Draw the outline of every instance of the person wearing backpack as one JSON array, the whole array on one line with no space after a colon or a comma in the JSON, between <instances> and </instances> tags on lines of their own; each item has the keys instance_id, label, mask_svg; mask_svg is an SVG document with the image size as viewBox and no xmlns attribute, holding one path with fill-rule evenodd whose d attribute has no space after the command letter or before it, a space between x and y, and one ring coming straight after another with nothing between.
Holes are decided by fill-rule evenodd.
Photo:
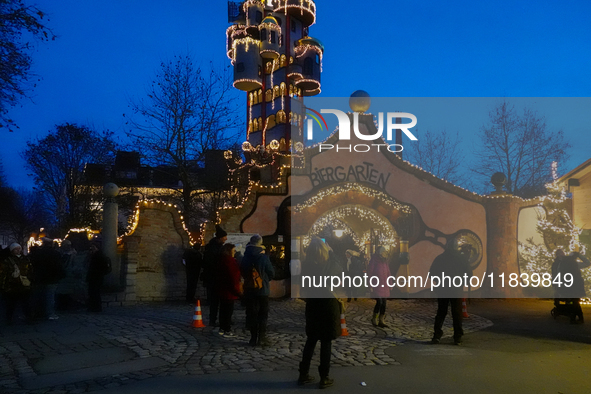
<instances>
[{"instance_id":1,"label":"person wearing backpack","mask_svg":"<svg viewBox=\"0 0 591 394\"><path fill-rule=\"evenodd\" d=\"M246 248L240 267L241 273L244 279L244 294L246 306L246 323L251 335L249 343L252 346L258 345L265 346L269 344L266 334L269 309L269 291L270 287L269 282L274 276L274 270L269 258L265 253L265 248L262 243L262 237L257 234L252 236Z\"/></svg>"},{"instance_id":2,"label":"person wearing backpack","mask_svg":"<svg viewBox=\"0 0 591 394\"><path fill-rule=\"evenodd\" d=\"M104 276L111 272L111 260L101 251L96 243L92 243L89 248L90 253L88 257L88 270L86 279L88 286L88 310L91 312L102 312L102 303L100 290L103 283Z\"/></svg>"}]
</instances>

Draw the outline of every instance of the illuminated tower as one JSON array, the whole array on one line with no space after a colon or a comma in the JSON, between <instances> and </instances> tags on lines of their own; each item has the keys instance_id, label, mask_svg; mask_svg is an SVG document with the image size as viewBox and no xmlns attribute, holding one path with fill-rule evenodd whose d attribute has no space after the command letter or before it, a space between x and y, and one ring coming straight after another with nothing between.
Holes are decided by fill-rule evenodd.
<instances>
[{"instance_id":1,"label":"illuminated tower","mask_svg":"<svg viewBox=\"0 0 591 394\"><path fill-rule=\"evenodd\" d=\"M324 49L320 41L308 36L309 27L316 22L316 6L313 0L246 0L239 4L229 3L229 11L233 5L238 9L237 15L231 17L233 23L227 30L227 53L234 67L234 87L247 93L247 140L254 149L264 148L273 151L288 152L290 148L290 139L291 125L302 126L303 118L298 104L294 109L294 103L300 103L303 96L317 95L321 90L321 78L322 58Z\"/></svg>"}]
</instances>

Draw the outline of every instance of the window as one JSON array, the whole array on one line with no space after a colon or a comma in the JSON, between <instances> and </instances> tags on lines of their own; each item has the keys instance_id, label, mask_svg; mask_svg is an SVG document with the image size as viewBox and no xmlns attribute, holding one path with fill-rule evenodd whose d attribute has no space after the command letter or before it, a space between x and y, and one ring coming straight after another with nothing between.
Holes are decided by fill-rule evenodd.
<instances>
[{"instance_id":1,"label":"window","mask_svg":"<svg viewBox=\"0 0 591 394\"><path fill-rule=\"evenodd\" d=\"M279 46L283 47L281 46L283 46L284 36L282 33L279 37Z\"/></svg>"},{"instance_id":2,"label":"window","mask_svg":"<svg viewBox=\"0 0 591 394\"><path fill-rule=\"evenodd\" d=\"M296 21L293 19L291 19L291 30L292 32L296 32Z\"/></svg>"},{"instance_id":3,"label":"window","mask_svg":"<svg viewBox=\"0 0 591 394\"><path fill-rule=\"evenodd\" d=\"M304 60L304 64L303 73L304 75L309 76L313 74L313 62L312 58L309 57Z\"/></svg>"},{"instance_id":4,"label":"window","mask_svg":"<svg viewBox=\"0 0 591 394\"><path fill-rule=\"evenodd\" d=\"M261 41L267 41L268 39L267 33L266 29L261 29L260 37Z\"/></svg>"},{"instance_id":5,"label":"window","mask_svg":"<svg viewBox=\"0 0 591 394\"><path fill-rule=\"evenodd\" d=\"M270 42L273 44L277 43L276 42L276 33L275 31L271 31L271 38Z\"/></svg>"},{"instance_id":6,"label":"window","mask_svg":"<svg viewBox=\"0 0 591 394\"><path fill-rule=\"evenodd\" d=\"M240 62L236 64L236 70L239 74L240 73L245 71L245 67L243 62Z\"/></svg>"},{"instance_id":7,"label":"window","mask_svg":"<svg viewBox=\"0 0 591 394\"><path fill-rule=\"evenodd\" d=\"M316 54L315 58L316 60L316 64L320 64L320 58L319 54Z\"/></svg>"},{"instance_id":8,"label":"window","mask_svg":"<svg viewBox=\"0 0 591 394\"><path fill-rule=\"evenodd\" d=\"M263 18L263 15L261 11L256 11L255 18L257 24L260 24Z\"/></svg>"}]
</instances>

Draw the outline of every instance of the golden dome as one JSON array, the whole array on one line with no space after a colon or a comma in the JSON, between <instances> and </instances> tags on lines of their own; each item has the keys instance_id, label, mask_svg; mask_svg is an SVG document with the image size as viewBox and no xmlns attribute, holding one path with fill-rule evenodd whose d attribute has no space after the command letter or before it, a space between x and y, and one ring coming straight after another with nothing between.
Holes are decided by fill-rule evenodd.
<instances>
[{"instance_id":1,"label":"golden dome","mask_svg":"<svg viewBox=\"0 0 591 394\"><path fill-rule=\"evenodd\" d=\"M265 24L268 23L278 25L277 19L272 16L267 16L262 20L261 24Z\"/></svg>"},{"instance_id":2,"label":"golden dome","mask_svg":"<svg viewBox=\"0 0 591 394\"><path fill-rule=\"evenodd\" d=\"M371 104L371 99L368 93L362 90L358 90L351 94L349 101L350 108L355 112L365 113L369 108Z\"/></svg>"}]
</instances>

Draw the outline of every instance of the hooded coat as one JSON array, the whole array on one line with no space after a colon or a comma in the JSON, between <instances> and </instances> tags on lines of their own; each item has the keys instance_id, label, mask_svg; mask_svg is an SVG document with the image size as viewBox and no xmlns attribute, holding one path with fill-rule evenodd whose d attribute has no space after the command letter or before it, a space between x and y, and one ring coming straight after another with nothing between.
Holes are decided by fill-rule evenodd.
<instances>
[{"instance_id":1,"label":"hooded coat","mask_svg":"<svg viewBox=\"0 0 591 394\"><path fill-rule=\"evenodd\" d=\"M270 292L270 281L274 276L274 269L268 256L264 252L264 248L260 246L248 245L243 256L240 268L241 273L245 280L245 292L259 296L268 296ZM262 279L262 289L252 289L249 285L249 278L252 278L252 269L253 265L258 272Z\"/></svg>"}]
</instances>

